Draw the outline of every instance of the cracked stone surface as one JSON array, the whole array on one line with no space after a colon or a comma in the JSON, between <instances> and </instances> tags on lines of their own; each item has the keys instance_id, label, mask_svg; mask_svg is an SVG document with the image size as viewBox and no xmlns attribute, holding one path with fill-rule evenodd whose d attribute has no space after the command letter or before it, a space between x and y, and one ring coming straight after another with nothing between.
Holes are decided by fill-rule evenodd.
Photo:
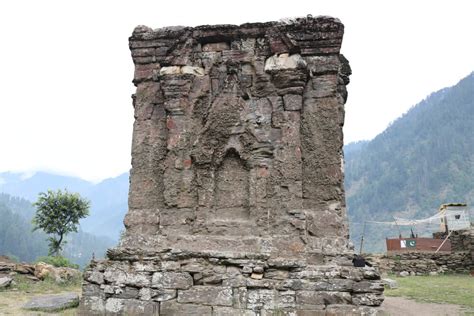
<instances>
[{"instance_id":1,"label":"cracked stone surface","mask_svg":"<svg viewBox=\"0 0 474 316\"><path fill-rule=\"evenodd\" d=\"M65 309L75 307L79 305L79 296L75 293L64 293L66 294L52 295L48 295L38 296L33 298L25 304L22 308L29 310L49 312L59 311Z\"/></svg>"},{"instance_id":2,"label":"cracked stone surface","mask_svg":"<svg viewBox=\"0 0 474 316\"><path fill-rule=\"evenodd\" d=\"M340 52L344 28L339 20L329 17L307 17L277 22L152 29L145 26L136 27L129 41L135 67L134 82L137 88L133 98L135 114L132 149L132 168L130 178L129 209L124 221L126 231L118 247L108 251L108 260L93 262L85 274L84 291L80 311L84 314L122 313L176 315L261 315L278 311L287 315L336 314L338 310L369 314L382 302L383 296L377 271L352 267L344 196L342 155L344 108L351 71L348 62Z\"/></svg>"}]
</instances>

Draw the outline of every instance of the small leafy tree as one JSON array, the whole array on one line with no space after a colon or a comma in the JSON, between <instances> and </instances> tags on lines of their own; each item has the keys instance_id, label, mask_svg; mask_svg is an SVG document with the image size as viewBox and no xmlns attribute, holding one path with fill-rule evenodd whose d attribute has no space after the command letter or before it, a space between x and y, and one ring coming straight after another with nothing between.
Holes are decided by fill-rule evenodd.
<instances>
[{"instance_id":1,"label":"small leafy tree","mask_svg":"<svg viewBox=\"0 0 474 316\"><path fill-rule=\"evenodd\" d=\"M60 253L65 242L64 238L68 233L77 231L79 220L89 215L90 202L82 197L77 193L71 193L66 190L64 192L60 190L54 191L48 190L47 193L41 192L38 197L38 199L34 204L37 210L33 220L34 230L41 229L52 236L48 238L49 244L49 254L57 257Z\"/></svg>"}]
</instances>

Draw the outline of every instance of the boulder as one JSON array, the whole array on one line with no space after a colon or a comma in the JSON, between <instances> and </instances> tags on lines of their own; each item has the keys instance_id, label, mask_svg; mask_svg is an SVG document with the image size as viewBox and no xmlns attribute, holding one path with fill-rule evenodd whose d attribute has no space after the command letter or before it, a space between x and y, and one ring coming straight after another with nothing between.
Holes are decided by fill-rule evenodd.
<instances>
[{"instance_id":1,"label":"boulder","mask_svg":"<svg viewBox=\"0 0 474 316\"><path fill-rule=\"evenodd\" d=\"M9 287L12 282L13 279L11 277L5 276L4 277L0 277L0 289L1 289Z\"/></svg>"},{"instance_id":2,"label":"boulder","mask_svg":"<svg viewBox=\"0 0 474 316\"><path fill-rule=\"evenodd\" d=\"M410 275L410 273L406 271L403 271L399 273L399 276L402 277L406 277Z\"/></svg>"},{"instance_id":3,"label":"boulder","mask_svg":"<svg viewBox=\"0 0 474 316\"><path fill-rule=\"evenodd\" d=\"M398 288L398 285L396 281L392 279L387 278L383 278L385 279L382 279L383 284L390 289L394 289Z\"/></svg>"},{"instance_id":4,"label":"boulder","mask_svg":"<svg viewBox=\"0 0 474 316\"><path fill-rule=\"evenodd\" d=\"M13 271L14 271L21 274L33 274L34 272L34 266L26 264L16 264L13 269Z\"/></svg>"},{"instance_id":5,"label":"boulder","mask_svg":"<svg viewBox=\"0 0 474 316\"><path fill-rule=\"evenodd\" d=\"M47 276L59 283L71 280L77 278L81 277L81 272L76 269L64 267L55 267L51 265L47 264L43 262L38 262L34 267L34 276L39 279L44 280Z\"/></svg>"},{"instance_id":6,"label":"boulder","mask_svg":"<svg viewBox=\"0 0 474 316\"><path fill-rule=\"evenodd\" d=\"M66 294L54 295L50 295L38 296L33 298L25 304L22 308L25 309L38 311L51 312L57 311L69 308L77 307L79 304L79 296L75 293L64 293Z\"/></svg>"},{"instance_id":7,"label":"boulder","mask_svg":"<svg viewBox=\"0 0 474 316\"><path fill-rule=\"evenodd\" d=\"M13 270L15 265L14 263L0 262L0 272L8 272Z\"/></svg>"}]
</instances>

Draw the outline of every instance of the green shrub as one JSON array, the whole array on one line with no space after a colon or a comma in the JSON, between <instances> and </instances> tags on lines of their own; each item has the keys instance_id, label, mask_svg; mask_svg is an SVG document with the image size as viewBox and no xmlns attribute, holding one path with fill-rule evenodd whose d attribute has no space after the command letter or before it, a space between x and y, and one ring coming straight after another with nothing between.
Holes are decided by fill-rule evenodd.
<instances>
[{"instance_id":1,"label":"green shrub","mask_svg":"<svg viewBox=\"0 0 474 316\"><path fill-rule=\"evenodd\" d=\"M42 256L37 259L36 262L43 262L52 265L56 267L67 267L77 269L79 269L79 265L75 264L71 262L67 258L60 256Z\"/></svg>"}]
</instances>

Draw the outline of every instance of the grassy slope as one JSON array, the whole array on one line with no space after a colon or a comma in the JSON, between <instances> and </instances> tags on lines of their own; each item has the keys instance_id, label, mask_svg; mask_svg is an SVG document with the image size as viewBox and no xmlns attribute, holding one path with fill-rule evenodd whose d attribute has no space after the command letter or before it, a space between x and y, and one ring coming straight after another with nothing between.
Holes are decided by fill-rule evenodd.
<instances>
[{"instance_id":1,"label":"grassy slope","mask_svg":"<svg viewBox=\"0 0 474 316\"><path fill-rule=\"evenodd\" d=\"M474 277L466 275L441 275L437 276L425 276L403 277L390 277L398 282L398 289L386 290L385 293L386 296L400 296L410 298L419 301L435 303L445 303L461 305L468 307L470 312L474 312Z\"/></svg>"},{"instance_id":2,"label":"grassy slope","mask_svg":"<svg viewBox=\"0 0 474 316\"><path fill-rule=\"evenodd\" d=\"M53 294L58 294L66 292L73 292L81 294L81 280L76 280L72 282L60 285L51 280L47 280L38 282L32 282L22 275L16 275L14 278L16 284L7 290L0 290L0 315L50 315L62 315L69 316L76 315L76 308L69 309L56 313L45 313L36 311L32 312L21 309L22 305L35 296Z\"/></svg>"}]
</instances>

